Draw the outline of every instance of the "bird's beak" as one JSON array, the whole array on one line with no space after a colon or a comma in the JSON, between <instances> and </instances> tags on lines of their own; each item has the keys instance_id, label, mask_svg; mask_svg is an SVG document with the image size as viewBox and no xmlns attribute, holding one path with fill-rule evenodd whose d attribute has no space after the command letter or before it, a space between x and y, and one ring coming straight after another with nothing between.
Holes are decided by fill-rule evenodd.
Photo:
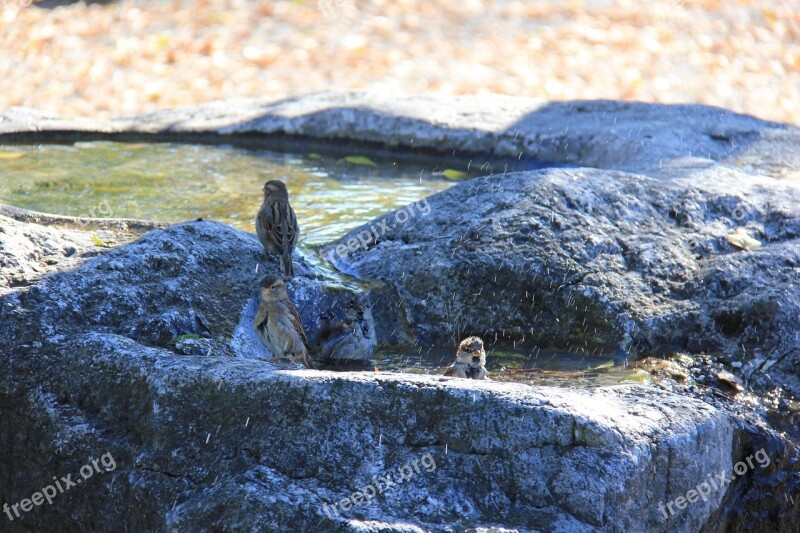
<instances>
[{"instance_id":1,"label":"bird's beak","mask_svg":"<svg viewBox=\"0 0 800 533\"><path fill-rule=\"evenodd\" d=\"M262 293L261 293L263 297L269 296L270 292L269 288L264 288L263 290L262 288Z\"/></svg>"}]
</instances>

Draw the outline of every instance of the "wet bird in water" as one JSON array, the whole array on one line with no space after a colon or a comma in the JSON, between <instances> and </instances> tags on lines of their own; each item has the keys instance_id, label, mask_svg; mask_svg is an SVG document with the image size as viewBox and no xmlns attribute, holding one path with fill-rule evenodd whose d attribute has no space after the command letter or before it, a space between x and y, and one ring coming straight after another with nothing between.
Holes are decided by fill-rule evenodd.
<instances>
[{"instance_id":1,"label":"wet bird in water","mask_svg":"<svg viewBox=\"0 0 800 533\"><path fill-rule=\"evenodd\" d=\"M277 359L286 359L294 363L300 363L308 367L309 363L307 353L307 341L300 316L296 308L289 298L283 278L275 276L267 276L262 279L261 285L262 289L258 309L254 323L255 332L261 341Z\"/></svg>"},{"instance_id":2,"label":"wet bird in water","mask_svg":"<svg viewBox=\"0 0 800 533\"><path fill-rule=\"evenodd\" d=\"M478 379L489 379L485 369L486 357L483 342L480 338L472 336L462 340L457 349L456 360L445 372L445 376Z\"/></svg>"},{"instance_id":3,"label":"wet bird in water","mask_svg":"<svg viewBox=\"0 0 800 533\"><path fill-rule=\"evenodd\" d=\"M292 253L296 245L299 234L299 229L295 214L289 203L288 192L284 183L278 180L272 180L265 183L263 188L264 194L264 200L257 214L255 224L259 239L268 254L280 254L282 271L285 276L293 277Z\"/></svg>"},{"instance_id":4,"label":"wet bird in water","mask_svg":"<svg viewBox=\"0 0 800 533\"><path fill-rule=\"evenodd\" d=\"M352 299L347 301L344 307L344 315L343 319L337 319L332 311L327 311L320 316L320 346L319 356L321 360L332 359L343 361L368 361L374 350L377 343L370 309L361 305L357 300Z\"/></svg>"}]
</instances>

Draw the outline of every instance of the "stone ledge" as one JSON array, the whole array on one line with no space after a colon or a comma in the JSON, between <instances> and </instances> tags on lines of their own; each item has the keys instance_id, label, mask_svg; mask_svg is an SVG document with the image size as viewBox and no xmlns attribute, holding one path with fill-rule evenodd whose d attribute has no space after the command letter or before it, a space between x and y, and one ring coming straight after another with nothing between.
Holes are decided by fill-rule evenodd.
<instances>
[{"instance_id":1,"label":"stone ledge","mask_svg":"<svg viewBox=\"0 0 800 533\"><path fill-rule=\"evenodd\" d=\"M652 173L676 160L705 159L737 167L748 166L752 171L775 175L776 168L800 169L800 129L709 106L685 104L653 104L601 100L546 103L529 99L494 95L450 97L431 96L396 98L365 92L343 91L320 93L273 102L260 99L236 99L105 121L56 117L26 108L7 108L0 112L0 142L50 137L65 141L87 138L149 138L188 140L274 142L276 138L296 138L338 142L367 142L376 147L421 150L460 155L480 154L512 159L529 158L544 162Z\"/></svg>"}]
</instances>

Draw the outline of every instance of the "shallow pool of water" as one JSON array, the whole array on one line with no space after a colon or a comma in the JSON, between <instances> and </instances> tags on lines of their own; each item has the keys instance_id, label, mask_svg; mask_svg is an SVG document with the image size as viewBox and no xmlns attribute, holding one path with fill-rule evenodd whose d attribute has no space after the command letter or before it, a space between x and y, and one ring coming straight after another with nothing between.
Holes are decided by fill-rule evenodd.
<instances>
[{"instance_id":1,"label":"shallow pool of water","mask_svg":"<svg viewBox=\"0 0 800 533\"><path fill-rule=\"evenodd\" d=\"M611 356L594 355L590 356L567 352L534 350L525 352L490 350L487 354L487 370L492 380L540 385L581 388L617 385L625 383L647 383L651 381L651 374L629 367L627 359ZM412 347L404 348L392 346L380 348L373 356L369 365L333 365L325 368L332 370L359 370L370 369L380 371L401 372L442 376L454 359L454 348L434 348L419 350Z\"/></svg>"},{"instance_id":2,"label":"shallow pool of water","mask_svg":"<svg viewBox=\"0 0 800 533\"><path fill-rule=\"evenodd\" d=\"M146 219L173 222L199 218L224 222L253 233L253 218L261 202L263 182L272 179L284 180L301 226L301 246L312 247L335 240L351 229L387 212L451 187L457 181L489 173L488 167L472 166L468 161L450 164L412 161L399 158L353 155L293 154L228 146L154 143L85 142L68 145L0 146L0 202L28 209L60 215Z\"/></svg>"}]
</instances>

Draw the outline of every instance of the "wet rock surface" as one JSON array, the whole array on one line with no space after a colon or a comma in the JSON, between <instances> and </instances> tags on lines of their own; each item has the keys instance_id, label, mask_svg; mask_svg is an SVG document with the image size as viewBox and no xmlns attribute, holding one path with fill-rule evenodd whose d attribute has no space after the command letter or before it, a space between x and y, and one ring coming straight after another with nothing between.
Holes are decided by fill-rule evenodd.
<instances>
[{"instance_id":1,"label":"wet rock surface","mask_svg":"<svg viewBox=\"0 0 800 533\"><path fill-rule=\"evenodd\" d=\"M459 337L478 333L492 346L557 347L578 351L667 356L680 352L651 387L625 386L588 391L369 372L336 373L271 366L251 330L259 278L278 269L265 261L256 237L214 222L189 222L137 235L117 227L87 230L27 219L0 217L0 358L5 371L0 376L0 499L12 504L107 452L117 465L7 524L14 530L206 530L448 531L500 526L519 531L793 531L800 517L800 478L795 398L800 392L798 245L797 129L700 106L654 106L611 102L552 104L538 110L529 101L512 99L385 99L353 93L331 93L273 104L240 101L99 124L93 121L74 122L7 109L0 125L9 137L60 132L242 136L287 134L516 156L521 149L528 156L598 167L549 169L476 178L426 200L426 211L391 213L319 252L343 272L367 283L344 283L298 257L289 289L313 342L323 341L323 319L342 320L350 302L371 309L377 343L455 344ZM770 458L675 513L660 510L719 473L729 473L761 449ZM389 472L398 485L350 508L357 495ZM743 251L728 236L742 230L762 245Z\"/></svg>"}]
</instances>

